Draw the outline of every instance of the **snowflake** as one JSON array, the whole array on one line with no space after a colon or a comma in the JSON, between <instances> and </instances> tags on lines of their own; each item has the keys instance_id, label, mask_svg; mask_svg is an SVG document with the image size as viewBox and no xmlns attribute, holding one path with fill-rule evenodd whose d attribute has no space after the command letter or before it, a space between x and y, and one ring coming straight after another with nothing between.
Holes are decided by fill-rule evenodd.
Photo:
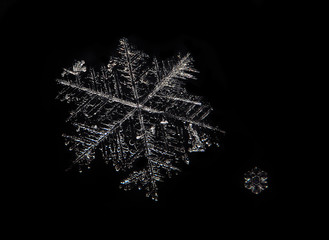
<instances>
[{"instance_id":1,"label":"snowflake","mask_svg":"<svg viewBox=\"0 0 329 240\"><path fill-rule=\"evenodd\" d=\"M251 190L253 194L258 194L267 188L268 188L267 181L267 173L261 170L256 167L253 168L253 169L244 174L245 183L244 184L245 188Z\"/></svg>"},{"instance_id":2,"label":"snowflake","mask_svg":"<svg viewBox=\"0 0 329 240\"><path fill-rule=\"evenodd\" d=\"M188 152L201 152L211 145L218 145L218 137L223 131L207 123L206 119L212 110L211 106L203 101L201 97L190 95L184 87L185 80L196 79L194 75L199 72L193 66L193 60L190 54L180 55L167 61L160 61L155 58L151 58L131 45L125 37L119 40L117 55L111 57L107 66L102 66L98 72L92 68L87 68L84 61L76 61L72 68L63 70L62 78L56 80L63 88L57 96L59 100L74 103L76 108L70 114L67 120L76 129L72 135L63 134L66 144L75 154L75 159L70 168L77 165L81 172L84 167L90 168L90 164L95 157L96 150L99 150L106 163L112 163L116 171L128 172L128 176L122 181L120 186L126 190L135 187L146 190L146 196L158 200L158 182L163 181L165 177L179 172L178 162L189 163Z\"/></svg>"}]
</instances>

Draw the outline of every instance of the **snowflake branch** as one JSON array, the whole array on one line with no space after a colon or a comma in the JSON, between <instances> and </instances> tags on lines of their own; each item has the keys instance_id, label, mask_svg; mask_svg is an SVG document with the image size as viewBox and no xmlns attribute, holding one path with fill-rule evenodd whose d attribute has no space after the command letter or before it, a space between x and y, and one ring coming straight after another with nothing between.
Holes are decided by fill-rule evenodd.
<instances>
[{"instance_id":1,"label":"snowflake branch","mask_svg":"<svg viewBox=\"0 0 329 240\"><path fill-rule=\"evenodd\" d=\"M110 102L115 102L135 108L136 106L136 104L132 102L119 98L112 96L111 96L108 94L98 91L82 86L78 84L74 83L61 79L57 79L56 81L60 84L83 91L89 94L98 96L99 97L107 99Z\"/></svg>"}]
</instances>

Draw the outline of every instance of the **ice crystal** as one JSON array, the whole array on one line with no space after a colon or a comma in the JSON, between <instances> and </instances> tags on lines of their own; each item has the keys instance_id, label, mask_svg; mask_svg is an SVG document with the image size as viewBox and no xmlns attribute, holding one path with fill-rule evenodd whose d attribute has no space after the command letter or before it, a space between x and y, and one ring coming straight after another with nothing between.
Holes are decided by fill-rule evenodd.
<instances>
[{"instance_id":1,"label":"ice crystal","mask_svg":"<svg viewBox=\"0 0 329 240\"><path fill-rule=\"evenodd\" d=\"M78 166L81 172L83 167L88 167L94 158L96 150L100 150L102 156L106 163L112 163L116 171L123 171L129 174L122 182L120 186L126 190L135 187L146 190L146 195L155 200L158 200L158 182L171 175L180 171L177 166L178 162L182 161L188 164L188 152L200 152L212 145L218 145L218 137L223 131L207 123L206 119L212 110L210 105L197 96L190 95L184 87L184 82L189 79L196 79L195 74L199 72L193 67L193 60L189 53L184 56L179 55L166 61L159 61L138 50L127 41L126 37L119 40L118 50L115 56L111 57L107 66L102 66L98 71L85 65L85 61L76 61L72 68L63 70L62 78L56 80L63 88L57 96L59 100L75 103L76 108L70 114L67 120L74 126L76 131L70 135L63 134L67 147L76 154L71 166ZM144 166L135 167L144 161Z\"/></svg>"},{"instance_id":2,"label":"ice crystal","mask_svg":"<svg viewBox=\"0 0 329 240\"><path fill-rule=\"evenodd\" d=\"M244 174L244 180L245 180L244 184L245 188L251 190L253 194L258 194L267 188L268 188L267 181L267 173L256 167Z\"/></svg>"}]
</instances>

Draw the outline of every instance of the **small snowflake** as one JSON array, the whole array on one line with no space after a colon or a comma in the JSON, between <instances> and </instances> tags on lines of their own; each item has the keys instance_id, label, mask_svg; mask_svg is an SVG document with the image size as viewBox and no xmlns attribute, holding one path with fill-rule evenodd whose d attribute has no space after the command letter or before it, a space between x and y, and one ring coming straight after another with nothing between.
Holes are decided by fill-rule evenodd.
<instances>
[{"instance_id":1,"label":"small snowflake","mask_svg":"<svg viewBox=\"0 0 329 240\"><path fill-rule=\"evenodd\" d=\"M244 187L247 189L251 190L253 194L258 194L267 188L268 188L267 179L267 173L256 167L253 168L253 169L244 174L244 180L245 178Z\"/></svg>"}]
</instances>

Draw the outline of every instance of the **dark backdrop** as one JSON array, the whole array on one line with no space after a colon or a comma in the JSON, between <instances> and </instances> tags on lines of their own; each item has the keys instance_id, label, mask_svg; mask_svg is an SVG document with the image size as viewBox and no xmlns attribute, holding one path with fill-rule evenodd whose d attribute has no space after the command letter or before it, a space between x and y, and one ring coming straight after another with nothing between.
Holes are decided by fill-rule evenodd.
<instances>
[{"instance_id":1,"label":"dark backdrop","mask_svg":"<svg viewBox=\"0 0 329 240\"><path fill-rule=\"evenodd\" d=\"M280 25L281 13L276 10L283 7L271 5L266 1L246 0L227 3L217 3L192 1L186 5L177 1L135 2L116 2L112 1L83 3L78 1L45 1L41 2L17 1L4 5L1 17L1 23L5 65L13 89L11 93L23 99L9 109L17 118L12 117L17 132L23 136L13 139L14 148L13 155L22 161L23 170L18 166L12 172L17 180L24 176L24 180L18 182L16 203L45 217L64 219L79 218L87 222L100 217L126 224L132 223L149 213L158 218L169 217L178 222L207 222L216 228L220 221L233 216L235 222L244 223L251 215L267 220L271 214L293 204L289 199L289 175L284 169L290 157L285 153L286 147L285 131L289 122L285 114L290 111L285 105L288 81L284 73L286 61L283 49L285 42L285 32ZM68 115L68 106L54 99L59 89L55 82L64 67L70 66L74 60L84 59L89 66L105 65L119 40L124 35L140 49L151 55L166 59L179 51L189 51L196 60L196 66L200 72L199 79L188 86L190 91L207 98L215 110L215 120L221 128L227 132L221 143L221 148L203 153L191 154L191 164L179 175L159 184L159 203L144 197L144 193L136 190L126 192L118 188L121 175L98 159L94 163L92 169L82 174L75 170L64 172L73 157L65 147L61 135L65 130L65 120ZM256 166L269 173L269 188L257 196L243 188L243 173ZM142 216L138 208L144 208Z\"/></svg>"}]
</instances>

